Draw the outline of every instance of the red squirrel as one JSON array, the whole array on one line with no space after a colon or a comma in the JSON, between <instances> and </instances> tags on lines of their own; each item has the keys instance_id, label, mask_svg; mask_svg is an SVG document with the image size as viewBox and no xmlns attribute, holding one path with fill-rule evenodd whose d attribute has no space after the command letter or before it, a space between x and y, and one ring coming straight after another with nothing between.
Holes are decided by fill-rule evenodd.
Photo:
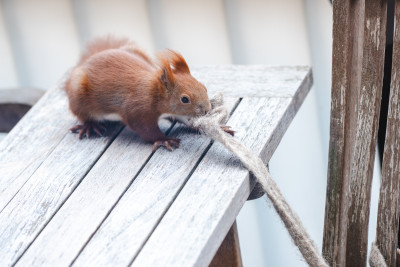
<instances>
[{"instance_id":1,"label":"red squirrel","mask_svg":"<svg viewBox=\"0 0 400 267\"><path fill-rule=\"evenodd\" d=\"M69 107L73 114L83 123L70 129L73 132L79 132L79 139L83 139L85 134L88 139L92 133L101 136L105 127L100 123L105 120L121 121L146 141L154 143L153 151L162 145L172 152L172 147L179 147L180 139L166 136L159 128L158 121L161 117L166 116L176 117L182 120L187 116L196 116L205 115L211 108L206 87L193 77L185 60L179 53L168 49L157 56L158 61L152 59L133 42L127 39L108 36L95 39L87 44L87 50L82 56L76 67L72 71L66 83L65 87L69 100ZM220 126L223 130L232 135L235 133L228 126Z\"/></svg>"}]
</instances>

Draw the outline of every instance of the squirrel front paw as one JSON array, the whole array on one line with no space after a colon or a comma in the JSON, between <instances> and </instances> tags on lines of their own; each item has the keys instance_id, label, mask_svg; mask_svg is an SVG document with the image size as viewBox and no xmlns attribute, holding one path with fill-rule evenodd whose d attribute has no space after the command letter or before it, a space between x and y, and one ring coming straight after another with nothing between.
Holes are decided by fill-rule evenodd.
<instances>
[{"instance_id":1,"label":"squirrel front paw","mask_svg":"<svg viewBox=\"0 0 400 267\"><path fill-rule=\"evenodd\" d=\"M171 151L173 150L172 146L176 148L178 148L181 140L177 138L165 138L167 139L156 141L154 143L153 148L153 152L157 150L158 148L162 146L166 147L169 151Z\"/></svg>"},{"instance_id":2,"label":"squirrel front paw","mask_svg":"<svg viewBox=\"0 0 400 267\"><path fill-rule=\"evenodd\" d=\"M91 138L90 137L93 131L95 135L99 136L103 136L102 131L104 132L106 129L104 126L97 122L89 121L79 124L71 128L70 131L73 133L75 133L79 131L78 137L80 138L78 139L82 139L85 134L87 138Z\"/></svg>"}]
</instances>

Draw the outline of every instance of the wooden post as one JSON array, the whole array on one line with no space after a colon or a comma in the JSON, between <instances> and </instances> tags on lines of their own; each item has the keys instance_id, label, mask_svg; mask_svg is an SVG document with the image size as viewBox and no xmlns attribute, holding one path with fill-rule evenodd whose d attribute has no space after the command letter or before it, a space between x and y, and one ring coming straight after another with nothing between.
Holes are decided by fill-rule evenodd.
<instances>
[{"instance_id":1,"label":"wooden post","mask_svg":"<svg viewBox=\"0 0 400 267\"><path fill-rule=\"evenodd\" d=\"M228 267L241 267L243 266L241 258L240 246L239 243L237 227L236 220L230 229L221 245L209 266L210 267L219 267L223 266Z\"/></svg>"},{"instance_id":2,"label":"wooden post","mask_svg":"<svg viewBox=\"0 0 400 267\"><path fill-rule=\"evenodd\" d=\"M389 104L385 144L382 167L382 175L379 204L378 210L376 244L384 257L388 266L392 267L396 266L396 257L399 222L400 168L400 103L399 99L400 95L400 1L396 1L395 6L395 23L393 49L393 54L392 69Z\"/></svg>"},{"instance_id":3,"label":"wooden post","mask_svg":"<svg viewBox=\"0 0 400 267\"><path fill-rule=\"evenodd\" d=\"M365 266L367 252L370 193L380 107L381 90L383 78L386 20L386 0L335 0L333 4L333 56L330 146L329 150L328 180L324 232L323 253L330 266Z\"/></svg>"}]
</instances>

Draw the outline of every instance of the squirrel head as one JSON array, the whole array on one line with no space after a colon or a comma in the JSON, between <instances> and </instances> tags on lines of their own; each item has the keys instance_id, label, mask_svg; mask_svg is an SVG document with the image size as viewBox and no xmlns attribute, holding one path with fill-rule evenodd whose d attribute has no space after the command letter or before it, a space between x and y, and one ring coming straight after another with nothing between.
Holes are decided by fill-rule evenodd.
<instances>
[{"instance_id":1,"label":"squirrel head","mask_svg":"<svg viewBox=\"0 0 400 267\"><path fill-rule=\"evenodd\" d=\"M184 58L178 53L172 50L168 50L160 55L159 58L161 62L161 70L159 73L159 80L168 100L167 108L169 113L176 115L191 116L197 116L204 115L211 110L211 105L207 94L207 90L205 86L194 78L191 74L188 66Z\"/></svg>"}]
</instances>

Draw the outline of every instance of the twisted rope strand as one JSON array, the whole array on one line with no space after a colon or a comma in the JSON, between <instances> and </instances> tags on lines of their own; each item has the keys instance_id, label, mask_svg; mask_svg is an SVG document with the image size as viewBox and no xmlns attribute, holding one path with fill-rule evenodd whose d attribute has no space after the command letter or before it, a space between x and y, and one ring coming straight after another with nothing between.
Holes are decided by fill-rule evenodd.
<instances>
[{"instance_id":1,"label":"twisted rope strand","mask_svg":"<svg viewBox=\"0 0 400 267\"><path fill-rule=\"evenodd\" d=\"M212 102L213 110L203 117L191 118L189 121L190 126L200 130L205 135L221 143L239 158L249 171L251 171L261 185L287 229L294 243L299 249L307 263L311 266L328 266L324 259L320 254L315 244L306 231L302 223L298 217L288 204L270 175L268 170L260 158L241 143L228 134L223 131L220 127L221 122L225 120L227 116L227 110L223 106L222 95L218 95Z\"/></svg>"}]
</instances>

